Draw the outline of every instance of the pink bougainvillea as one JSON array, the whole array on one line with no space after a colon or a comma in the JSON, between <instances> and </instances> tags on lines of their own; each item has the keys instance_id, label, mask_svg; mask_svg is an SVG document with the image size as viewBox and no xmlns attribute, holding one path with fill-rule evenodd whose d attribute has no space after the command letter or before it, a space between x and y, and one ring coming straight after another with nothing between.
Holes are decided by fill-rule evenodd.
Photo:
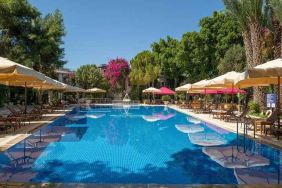
<instances>
[{"instance_id":1,"label":"pink bougainvillea","mask_svg":"<svg viewBox=\"0 0 282 188\"><path fill-rule=\"evenodd\" d=\"M127 78L130 70L129 66L128 61L122 58L116 58L118 59L114 59L110 60L107 66L107 68L104 74L106 80L108 81L112 88L116 88L119 83L122 86Z\"/></svg>"}]
</instances>

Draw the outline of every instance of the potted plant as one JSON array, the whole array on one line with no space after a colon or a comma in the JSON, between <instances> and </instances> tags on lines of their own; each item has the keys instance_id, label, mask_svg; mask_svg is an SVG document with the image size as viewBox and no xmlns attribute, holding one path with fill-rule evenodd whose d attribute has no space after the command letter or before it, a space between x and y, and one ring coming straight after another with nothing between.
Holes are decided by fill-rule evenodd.
<instances>
[{"instance_id":1,"label":"potted plant","mask_svg":"<svg viewBox=\"0 0 282 188\"><path fill-rule=\"evenodd\" d=\"M168 105L171 98L169 95L166 95L162 96L162 100L166 106L167 105Z\"/></svg>"},{"instance_id":2,"label":"potted plant","mask_svg":"<svg viewBox=\"0 0 282 188\"><path fill-rule=\"evenodd\" d=\"M185 104L185 100L186 98L185 93L184 95L183 93L179 95L179 96L180 101L179 99L180 103Z\"/></svg>"}]
</instances>

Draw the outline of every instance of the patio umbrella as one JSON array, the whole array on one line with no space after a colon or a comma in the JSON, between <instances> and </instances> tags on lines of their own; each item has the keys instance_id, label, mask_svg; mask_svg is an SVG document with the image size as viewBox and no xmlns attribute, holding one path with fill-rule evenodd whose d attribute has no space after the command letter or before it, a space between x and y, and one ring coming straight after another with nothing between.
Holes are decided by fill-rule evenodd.
<instances>
[{"instance_id":1,"label":"patio umbrella","mask_svg":"<svg viewBox=\"0 0 282 188\"><path fill-rule=\"evenodd\" d=\"M187 84L176 88L175 91L178 92L186 92L186 101L187 99L187 94L190 89L191 89L191 85L193 84Z\"/></svg>"},{"instance_id":2,"label":"patio umbrella","mask_svg":"<svg viewBox=\"0 0 282 188\"><path fill-rule=\"evenodd\" d=\"M207 87L209 83L209 80L202 80L198 82L197 82L193 84L192 84L191 88L188 92L194 93L193 92L206 94ZM207 99L205 96L205 105L207 105Z\"/></svg>"},{"instance_id":3,"label":"patio umbrella","mask_svg":"<svg viewBox=\"0 0 282 188\"><path fill-rule=\"evenodd\" d=\"M192 91L195 90L205 90L207 87L209 83L209 80L202 80L200 81L195 83L191 85L191 87L189 91L192 90Z\"/></svg>"},{"instance_id":4,"label":"patio umbrella","mask_svg":"<svg viewBox=\"0 0 282 188\"><path fill-rule=\"evenodd\" d=\"M0 79L2 82L9 81L10 83L17 82L29 82L44 81L45 77L45 75L30 68L14 62L8 59L1 57L0 58Z\"/></svg>"},{"instance_id":5,"label":"patio umbrella","mask_svg":"<svg viewBox=\"0 0 282 188\"><path fill-rule=\"evenodd\" d=\"M221 88L231 88L231 91L228 93L227 92L227 90L224 92L226 92L225 94L230 94L232 95L232 100L233 102L234 94L237 94L232 90L234 90L235 84L239 77L240 77L241 73L233 71L229 72L227 72L227 73L217 77L210 80L207 86L208 88L212 88L216 87Z\"/></svg>"},{"instance_id":6,"label":"patio umbrella","mask_svg":"<svg viewBox=\"0 0 282 188\"><path fill-rule=\"evenodd\" d=\"M203 90L202 89L201 94L206 94L204 95L211 94L221 94L223 93L219 91L221 90L215 90L205 89L207 90Z\"/></svg>"},{"instance_id":7,"label":"patio umbrella","mask_svg":"<svg viewBox=\"0 0 282 188\"><path fill-rule=\"evenodd\" d=\"M98 88L94 88L86 90L86 92L93 93L106 93L106 90L105 90Z\"/></svg>"},{"instance_id":8,"label":"patio umbrella","mask_svg":"<svg viewBox=\"0 0 282 188\"><path fill-rule=\"evenodd\" d=\"M153 99L155 99L155 94L159 92L160 92L160 90L156 88L152 87L150 87L146 89L141 92L151 94L153 95Z\"/></svg>"},{"instance_id":9,"label":"patio umbrella","mask_svg":"<svg viewBox=\"0 0 282 188\"><path fill-rule=\"evenodd\" d=\"M186 92L190 90L192 86L192 84L187 84L176 88L175 91L180 92L181 91L185 91Z\"/></svg>"},{"instance_id":10,"label":"patio umbrella","mask_svg":"<svg viewBox=\"0 0 282 188\"><path fill-rule=\"evenodd\" d=\"M155 93L158 95L175 95L176 93L177 92L173 91L166 87L161 87L160 90L160 92Z\"/></svg>"},{"instance_id":11,"label":"patio umbrella","mask_svg":"<svg viewBox=\"0 0 282 188\"><path fill-rule=\"evenodd\" d=\"M142 91L144 93L156 93L160 92L160 90L156 88L152 87L150 87Z\"/></svg>"},{"instance_id":12,"label":"patio umbrella","mask_svg":"<svg viewBox=\"0 0 282 188\"><path fill-rule=\"evenodd\" d=\"M239 76L240 78L241 73L233 71L227 73L217 77L210 80L209 81L207 85L207 88L234 88L235 84L238 79Z\"/></svg>"},{"instance_id":13,"label":"patio umbrella","mask_svg":"<svg viewBox=\"0 0 282 188\"><path fill-rule=\"evenodd\" d=\"M249 69L243 73L239 76L237 81L236 86L240 88L244 88L256 86L267 86L271 84L273 84L278 85L277 98L277 108L279 116L280 114L280 89L281 85L282 67L282 59L275 59L277 60L270 61L263 64L257 66L251 69ZM280 118L278 118L278 125L280 129Z\"/></svg>"},{"instance_id":14,"label":"patio umbrella","mask_svg":"<svg viewBox=\"0 0 282 188\"><path fill-rule=\"evenodd\" d=\"M44 86L50 85L54 84L51 80L43 74L34 70L30 68L14 62L6 58L0 57L0 84L3 84L9 86L16 86L25 87L25 111L26 113L27 97L27 87Z\"/></svg>"}]
</instances>

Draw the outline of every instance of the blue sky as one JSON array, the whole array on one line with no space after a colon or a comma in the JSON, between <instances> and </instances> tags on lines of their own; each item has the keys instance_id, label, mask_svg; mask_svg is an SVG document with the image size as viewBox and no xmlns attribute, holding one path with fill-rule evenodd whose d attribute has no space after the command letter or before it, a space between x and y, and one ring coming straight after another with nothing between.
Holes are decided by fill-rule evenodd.
<instances>
[{"instance_id":1,"label":"blue sky","mask_svg":"<svg viewBox=\"0 0 282 188\"><path fill-rule=\"evenodd\" d=\"M75 69L84 64L100 64L107 63L110 58L123 57L129 60L134 57L137 53L150 48L151 43L169 35L175 38L180 39L183 33L190 31L197 30L199 21L202 17L211 15L216 10L223 10L223 5L221 0L29 0L29 2L39 9L44 15L57 9L63 13L67 34L64 39L65 43L64 46L66 55L65 58L68 62L65 67Z\"/></svg>"}]
</instances>

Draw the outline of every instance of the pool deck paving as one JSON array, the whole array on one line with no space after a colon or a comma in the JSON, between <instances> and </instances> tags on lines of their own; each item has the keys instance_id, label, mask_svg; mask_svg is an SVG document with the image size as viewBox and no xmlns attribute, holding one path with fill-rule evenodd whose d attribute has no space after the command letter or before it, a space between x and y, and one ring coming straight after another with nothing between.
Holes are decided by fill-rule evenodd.
<instances>
[{"instance_id":1,"label":"pool deck paving","mask_svg":"<svg viewBox=\"0 0 282 188\"><path fill-rule=\"evenodd\" d=\"M58 110L54 110L52 113L44 114L42 119L38 121L31 121L29 125L29 123L25 123L28 125L22 127L14 132L8 133L9 134L0 135L0 152L8 149L14 145L28 137L33 132L39 128L51 123L56 119L66 114L66 113L71 111L74 107L74 106L67 107L69 108Z\"/></svg>"},{"instance_id":2,"label":"pool deck paving","mask_svg":"<svg viewBox=\"0 0 282 188\"><path fill-rule=\"evenodd\" d=\"M169 108L171 108L177 111L193 117L206 122L212 124L229 131L235 133L237 132L237 122L228 122L217 119L215 119L209 114L204 114L196 113L188 109L182 109L175 105L169 105ZM268 136L262 135L260 135L259 131L258 133L257 131L255 140L258 142L262 143L267 144L276 148L280 150L282 150L282 140L279 140L273 136L267 135ZM247 136L252 139L254 134L253 130L248 130L248 134ZM239 124L239 134L243 135L243 126L242 128Z\"/></svg>"}]
</instances>

